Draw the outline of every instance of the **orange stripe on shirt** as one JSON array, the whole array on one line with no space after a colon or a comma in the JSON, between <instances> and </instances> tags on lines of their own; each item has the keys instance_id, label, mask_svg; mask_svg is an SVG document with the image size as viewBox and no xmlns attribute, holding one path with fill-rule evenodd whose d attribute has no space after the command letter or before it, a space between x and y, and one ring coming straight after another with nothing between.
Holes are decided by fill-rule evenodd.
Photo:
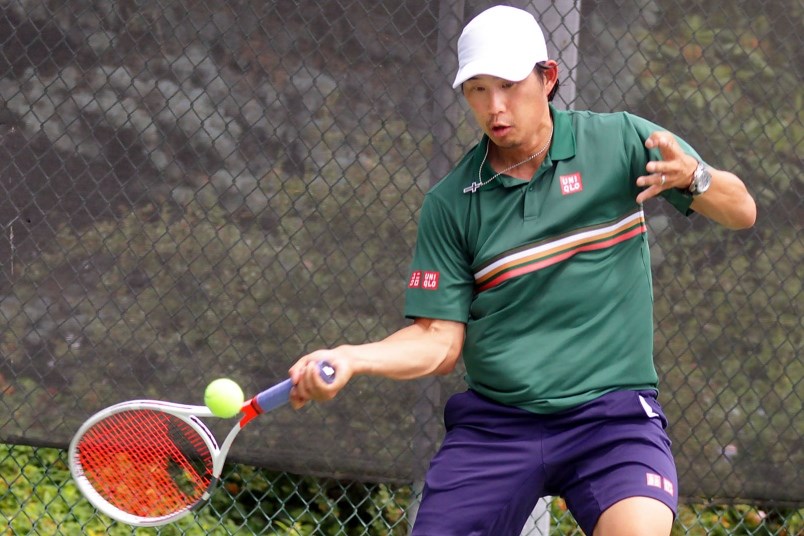
<instances>
[{"instance_id":1,"label":"orange stripe on shirt","mask_svg":"<svg viewBox=\"0 0 804 536\"><path fill-rule=\"evenodd\" d=\"M513 278L545 268L572 257L578 253L603 249L611 247L643 233L647 231L644 220L640 218L638 226L625 233L617 234L620 230L594 237L594 241L586 239L544 252L540 254L518 260L503 266L476 282L478 292L485 291ZM532 259L545 257L553 252L562 250L567 247L572 248L538 262L528 262ZM601 237L617 235L607 240L599 241ZM520 264L519 268L509 269ZM504 272L496 278L500 272ZM579 243L583 244L575 247Z\"/></svg>"}]
</instances>

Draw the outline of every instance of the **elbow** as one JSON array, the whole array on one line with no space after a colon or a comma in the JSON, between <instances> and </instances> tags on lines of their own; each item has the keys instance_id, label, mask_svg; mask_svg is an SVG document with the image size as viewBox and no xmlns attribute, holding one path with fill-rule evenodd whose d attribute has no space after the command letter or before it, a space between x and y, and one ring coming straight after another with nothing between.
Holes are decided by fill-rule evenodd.
<instances>
[{"instance_id":1,"label":"elbow","mask_svg":"<svg viewBox=\"0 0 804 536\"><path fill-rule=\"evenodd\" d=\"M757 208L754 200L746 191L741 197L735 198L719 200L717 204L709 202L705 205L697 206L693 204L692 209L699 212L706 217L716 222L722 226L730 230L741 230L753 227L756 222L757 216Z\"/></svg>"},{"instance_id":2,"label":"elbow","mask_svg":"<svg viewBox=\"0 0 804 536\"><path fill-rule=\"evenodd\" d=\"M456 367L457 362L461 355L465 336L465 324L461 322L423 318L417 318L414 323L414 330L422 340L426 342L422 356L421 368L421 375L431 376L436 375L449 375Z\"/></svg>"},{"instance_id":3,"label":"elbow","mask_svg":"<svg viewBox=\"0 0 804 536\"><path fill-rule=\"evenodd\" d=\"M433 375L448 375L452 373L456 367L462 352L462 338L453 338L449 341L445 341L445 344L441 358L438 360L438 364L432 372Z\"/></svg>"},{"instance_id":4,"label":"elbow","mask_svg":"<svg viewBox=\"0 0 804 536\"><path fill-rule=\"evenodd\" d=\"M728 227L733 230L741 230L750 228L755 225L757 217L757 208L755 203L752 198L749 197L742 210L733 218Z\"/></svg>"},{"instance_id":5,"label":"elbow","mask_svg":"<svg viewBox=\"0 0 804 536\"><path fill-rule=\"evenodd\" d=\"M757 207L754 199L743 185L742 198L739 204L739 209L735 211L732 223L729 227L734 230L738 230L747 229L753 227L756 222L757 216Z\"/></svg>"},{"instance_id":6,"label":"elbow","mask_svg":"<svg viewBox=\"0 0 804 536\"><path fill-rule=\"evenodd\" d=\"M447 356L436 368L433 372L434 375L438 375L443 376L451 374L456 368L459 356L454 357Z\"/></svg>"},{"instance_id":7,"label":"elbow","mask_svg":"<svg viewBox=\"0 0 804 536\"><path fill-rule=\"evenodd\" d=\"M465 324L461 322L418 318L415 323L428 337L430 348L426 375L447 375L453 372L462 353L465 336Z\"/></svg>"},{"instance_id":8,"label":"elbow","mask_svg":"<svg viewBox=\"0 0 804 536\"><path fill-rule=\"evenodd\" d=\"M754 226L756 222L756 216L757 218L756 209L749 215L747 215L741 223L739 227L737 227L738 230L743 229L748 229Z\"/></svg>"},{"instance_id":9,"label":"elbow","mask_svg":"<svg viewBox=\"0 0 804 536\"><path fill-rule=\"evenodd\" d=\"M693 200L692 209L696 211L700 208L702 214L731 230L741 230L753 227L757 218L757 207L754 199L747 189L745 185L737 176L727 172L718 172L719 187L710 189L709 198L705 199L706 195L701 196L700 200ZM699 202L701 207L696 206Z\"/></svg>"}]
</instances>

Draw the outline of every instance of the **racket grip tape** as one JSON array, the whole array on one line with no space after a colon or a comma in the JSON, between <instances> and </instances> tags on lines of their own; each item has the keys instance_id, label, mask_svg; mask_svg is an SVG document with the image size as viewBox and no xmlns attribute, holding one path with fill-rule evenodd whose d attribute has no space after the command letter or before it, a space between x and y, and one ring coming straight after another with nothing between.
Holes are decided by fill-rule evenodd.
<instances>
[{"instance_id":1,"label":"racket grip tape","mask_svg":"<svg viewBox=\"0 0 804 536\"><path fill-rule=\"evenodd\" d=\"M255 396L251 401L252 405L256 405L256 409L258 413L268 412L285 404L289 401L289 396L293 386L292 380L288 379L262 392ZM332 366L326 362L321 362L318 364L319 374L323 381L329 384L333 382L335 378L335 372Z\"/></svg>"}]
</instances>

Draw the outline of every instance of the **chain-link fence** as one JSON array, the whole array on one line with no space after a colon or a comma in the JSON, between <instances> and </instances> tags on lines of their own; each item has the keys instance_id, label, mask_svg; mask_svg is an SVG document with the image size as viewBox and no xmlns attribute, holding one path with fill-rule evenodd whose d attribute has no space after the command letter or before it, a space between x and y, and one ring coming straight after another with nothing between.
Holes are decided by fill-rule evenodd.
<instances>
[{"instance_id":1,"label":"chain-link fence","mask_svg":"<svg viewBox=\"0 0 804 536\"><path fill-rule=\"evenodd\" d=\"M184 0L0 0L0 322L0 476L0 534L129 534L130 530L96 514L70 481L63 449L86 416L111 403L143 396L197 404L208 380L229 375L252 393L282 378L297 356L318 347L377 339L401 326L403 292L422 196L479 137L459 94L450 88L457 38L464 23L491 2L438 0L285 2ZM685 501L673 534L804 534L802 306L802 202L804 7L798 0L763 2L682 0L554 1L508 2L537 14L562 73L558 107L633 111L683 136L712 164L739 173L759 203L759 222L751 231L728 233L697 217L687 220L657 202L647 205L656 291L656 360ZM394 382L360 377L331 404L271 414L242 432L222 487L208 507L161 534L406 534L423 470L440 439L442 402L463 384L460 373L439 381ZM551 534L579 534L560 498L549 507Z\"/></svg>"}]
</instances>

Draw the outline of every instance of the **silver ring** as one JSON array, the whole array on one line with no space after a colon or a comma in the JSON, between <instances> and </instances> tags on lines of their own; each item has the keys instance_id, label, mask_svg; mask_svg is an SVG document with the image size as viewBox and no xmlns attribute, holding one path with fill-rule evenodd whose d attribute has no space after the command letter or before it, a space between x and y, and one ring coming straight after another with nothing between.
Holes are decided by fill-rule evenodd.
<instances>
[{"instance_id":1,"label":"silver ring","mask_svg":"<svg viewBox=\"0 0 804 536\"><path fill-rule=\"evenodd\" d=\"M661 180L660 187L664 187L666 181L666 177L663 173L661 176Z\"/></svg>"}]
</instances>

